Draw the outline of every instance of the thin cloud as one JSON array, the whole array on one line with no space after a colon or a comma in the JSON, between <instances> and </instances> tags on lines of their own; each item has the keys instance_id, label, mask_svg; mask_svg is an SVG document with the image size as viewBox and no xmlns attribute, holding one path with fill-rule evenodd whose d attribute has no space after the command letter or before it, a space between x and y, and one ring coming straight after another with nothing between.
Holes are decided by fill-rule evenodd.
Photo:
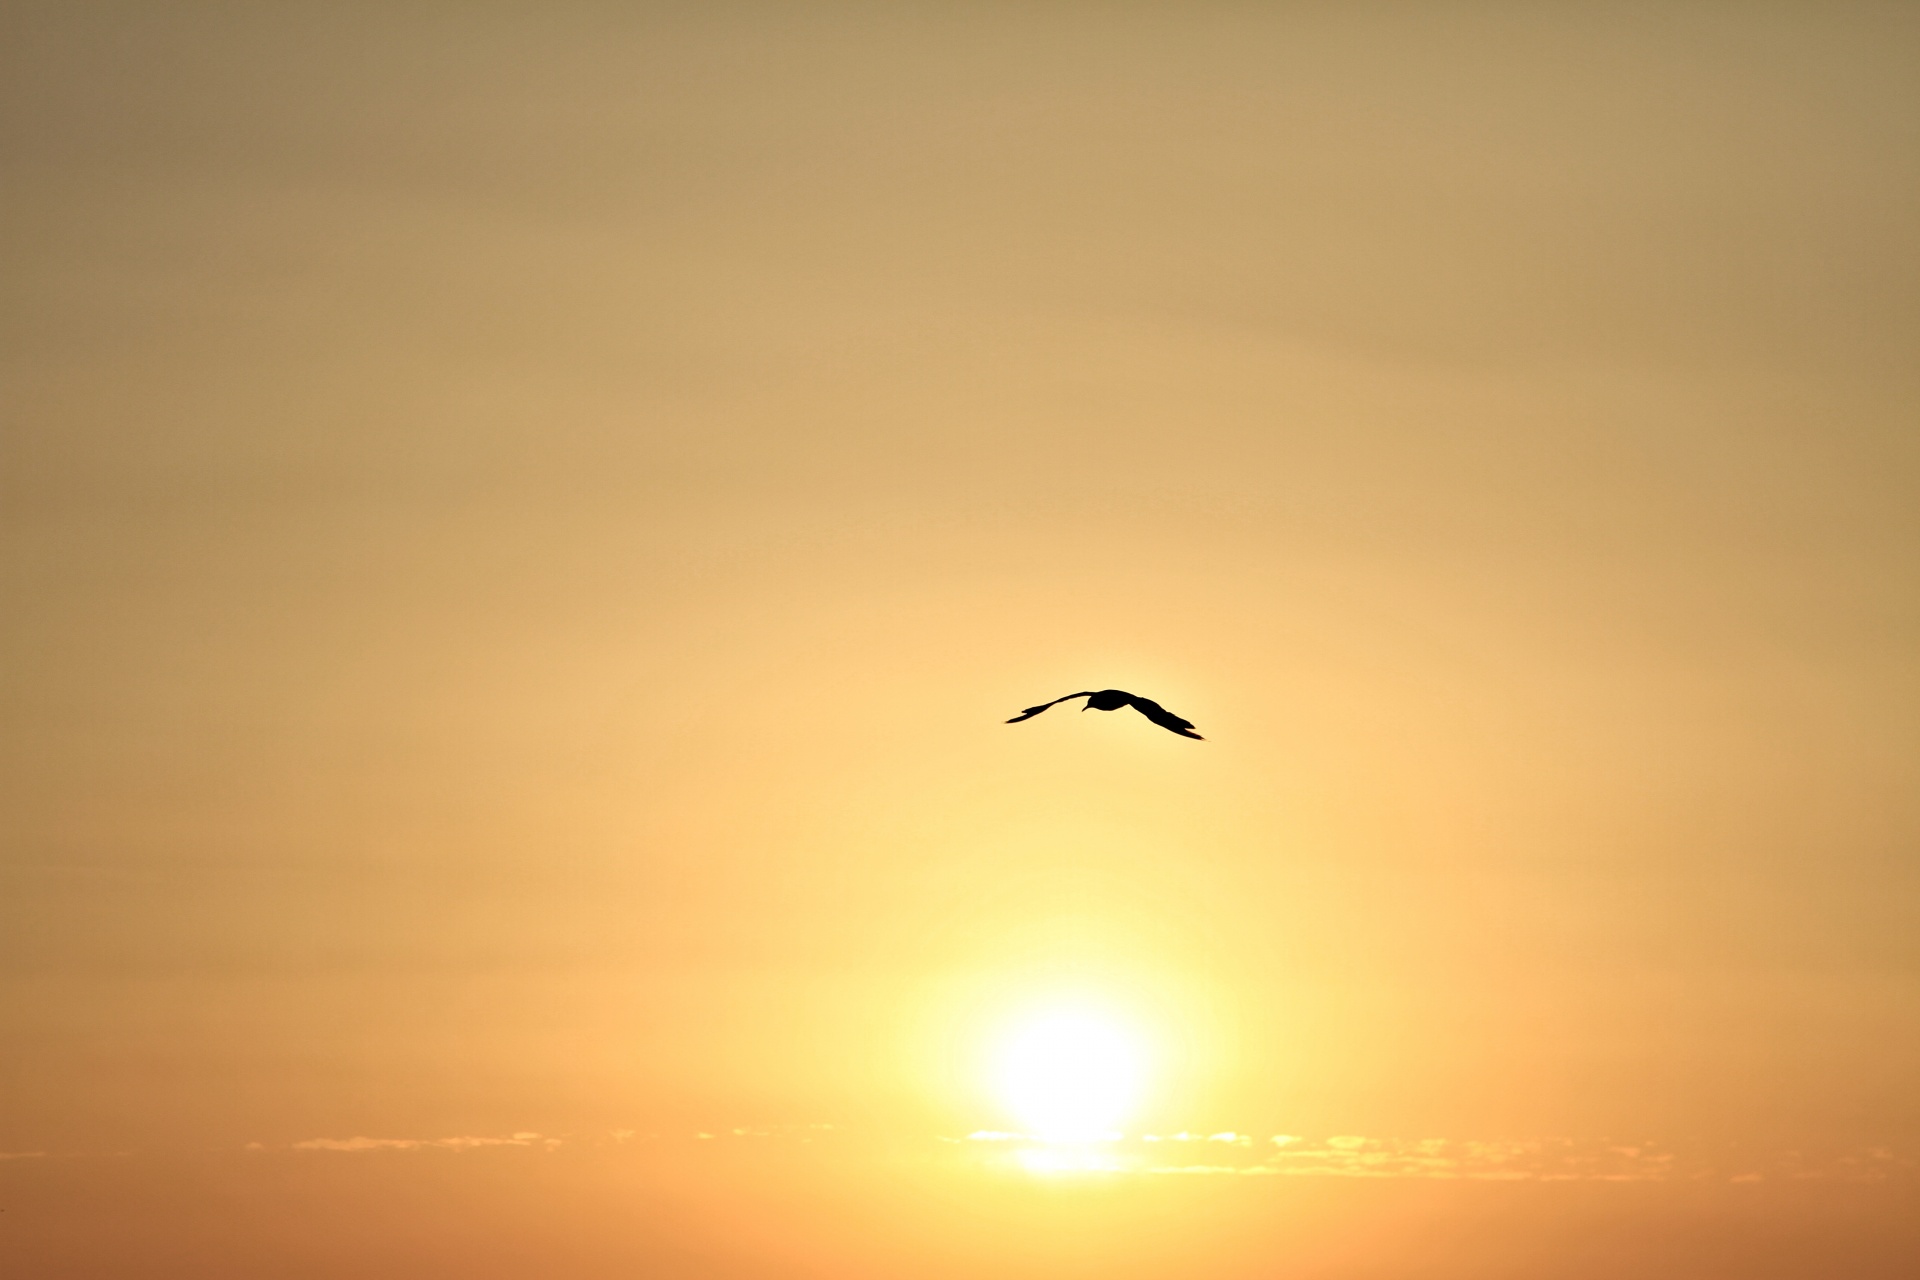
<instances>
[{"instance_id":1,"label":"thin cloud","mask_svg":"<svg viewBox=\"0 0 1920 1280\"><path fill-rule=\"evenodd\" d=\"M345 1139L315 1138L291 1143L291 1149L297 1151L362 1152L380 1150L403 1150L440 1149L463 1151L487 1147L540 1147L552 1149L561 1145L562 1140L531 1132L519 1132L505 1137L465 1135L433 1139L377 1138L360 1135ZM249 1149L260 1149L258 1144L249 1144Z\"/></svg>"},{"instance_id":2,"label":"thin cloud","mask_svg":"<svg viewBox=\"0 0 1920 1280\"><path fill-rule=\"evenodd\" d=\"M1651 1143L1632 1145L1561 1138L1526 1141L1380 1138L1346 1134L1317 1139L1282 1133L1255 1144L1250 1135L1182 1133L1099 1144L1103 1160L1083 1167L1109 1172L1160 1175L1562 1182L1800 1181L1881 1182L1912 1173L1916 1164L1883 1147L1813 1156L1801 1151L1735 1152L1700 1148L1674 1149ZM983 1132L969 1136L975 1141L1028 1143L1024 1135ZM1015 1159L1016 1168L1052 1168L1031 1160Z\"/></svg>"}]
</instances>

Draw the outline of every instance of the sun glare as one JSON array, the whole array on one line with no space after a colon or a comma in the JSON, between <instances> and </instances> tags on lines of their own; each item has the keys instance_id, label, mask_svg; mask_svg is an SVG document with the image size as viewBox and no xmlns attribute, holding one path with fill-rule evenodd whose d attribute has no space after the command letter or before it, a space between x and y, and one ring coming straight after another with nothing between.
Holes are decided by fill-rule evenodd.
<instances>
[{"instance_id":1,"label":"sun glare","mask_svg":"<svg viewBox=\"0 0 1920 1280\"><path fill-rule=\"evenodd\" d=\"M1012 1025L999 1043L993 1059L993 1082L1002 1103L1030 1135L1051 1142L1085 1142L1102 1138L1134 1114L1148 1080L1148 1055L1139 1036L1126 1024L1103 1013L1080 1007L1040 1011Z\"/></svg>"}]
</instances>

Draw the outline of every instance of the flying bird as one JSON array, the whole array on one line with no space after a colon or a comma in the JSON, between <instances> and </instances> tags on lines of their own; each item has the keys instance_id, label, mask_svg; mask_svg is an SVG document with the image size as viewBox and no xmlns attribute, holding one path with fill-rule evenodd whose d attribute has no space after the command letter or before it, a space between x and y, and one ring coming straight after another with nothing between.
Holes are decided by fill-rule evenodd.
<instances>
[{"instance_id":1,"label":"flying bird","mask_svg":"<svg viewBox=\"0 0 1920 1280\"><path fill-rule=\"evenodd\" d=\"M1099 691L1085 691L1067 695L1039 705L1027 708L1019 715L1005 722L1011 724L1030 719L1058 703L1080 697L1089 698L1083 709L1116 710L1130 705L1157 725L1184 737L1201 740L1202 736L1192 731L1194 727L1192 723L1170 712L1150 699L1115 689L1107 689Z\"/></svg>"}]
</instances>

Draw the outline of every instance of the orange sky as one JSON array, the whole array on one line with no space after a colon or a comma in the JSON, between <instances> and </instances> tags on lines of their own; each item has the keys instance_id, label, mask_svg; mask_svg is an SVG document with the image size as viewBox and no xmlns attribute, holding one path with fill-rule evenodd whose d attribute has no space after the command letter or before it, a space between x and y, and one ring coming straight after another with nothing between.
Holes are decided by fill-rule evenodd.
<instances>
[{"instance_id":1,"label":"orange sky","mask_svg":"<svg viewBox=\"0 0 1920 1280\"><path fill-rule=\"evenodd\" d=\"M1911 1275L1920 1130L1920 418L1920 19L1900 4L72 5L0 13L0 1156L0 1253L36 1276L488 1276L1085 1275L1345 1277ZM1158 1064L1128 1133L1254 1134L1240 1161L1308 1176L1034 1182L944 1138L1013 1126L984 1066L997 1027L1055 996L1123 1009ZM1662 1174L1633 1201L1493 1199L1474 1171L1598 1169L1566 1153ZM1144 692L1198 723L1201 744L1122 712L1000 722L1035 701L1108 684ZM1380 1185L1337 1182L1367 1152Z\"/></svg>"}]
</instances>

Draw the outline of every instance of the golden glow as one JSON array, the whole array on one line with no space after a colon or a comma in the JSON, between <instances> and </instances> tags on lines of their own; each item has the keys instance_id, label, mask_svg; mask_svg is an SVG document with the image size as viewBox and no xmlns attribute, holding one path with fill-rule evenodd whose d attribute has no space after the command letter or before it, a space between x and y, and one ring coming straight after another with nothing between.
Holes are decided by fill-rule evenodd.
<instances>
[{"instance_id":1,"label":"golden glow","mask_svg":"<svg viewBox=\"0 0 1920 1280\"><path fill-rule=\"evenodd\" d=\"M0 997L8 1062L0 1128L0 1249L13 1275L272 1275L549 1272L587 1278L952 1280L1752 1276L1831 1254L1830 1275L1920 1277L1920 1017L1920 786L1920 363L1920 2L1410 4L205 3L0 4L0 436ZM1110 686L1153 698L1200 726L1192 742L1134 713L1019 708ZM1595 1182L1515 1199L1503 1180Z\"/></svg>"},{"instance_id":2,"label":"golden glow","mask_svg":"<svg viewBox=\"0 0 1920 1280\"><path fill-rule=\"evenodd\" d=\"M1125 1167L1124 1163L1103 1149L1056 1145L1023 1148L1016 1156L1016 1163L1028 1173L1044 1175L1121 1172Z\"/></svg>"},{"instance_id":3,"label":"golden glow","mask_svg":"<svg viewBox=\"0 0 1920 1280\"><path fill-rule=\"evenodd\" d=\"M1136 1112L1149 1078L1149 1055L1138 1032L1124 1022L1101 1010L1079 1006L1049 1008L1029 1014L1012 1025L997 1044L992 1063L995 1092L1010 1114L1032 1135L1050 1142L1083 1142L1103 1138Z\"/></svg>"}]
</instances>

